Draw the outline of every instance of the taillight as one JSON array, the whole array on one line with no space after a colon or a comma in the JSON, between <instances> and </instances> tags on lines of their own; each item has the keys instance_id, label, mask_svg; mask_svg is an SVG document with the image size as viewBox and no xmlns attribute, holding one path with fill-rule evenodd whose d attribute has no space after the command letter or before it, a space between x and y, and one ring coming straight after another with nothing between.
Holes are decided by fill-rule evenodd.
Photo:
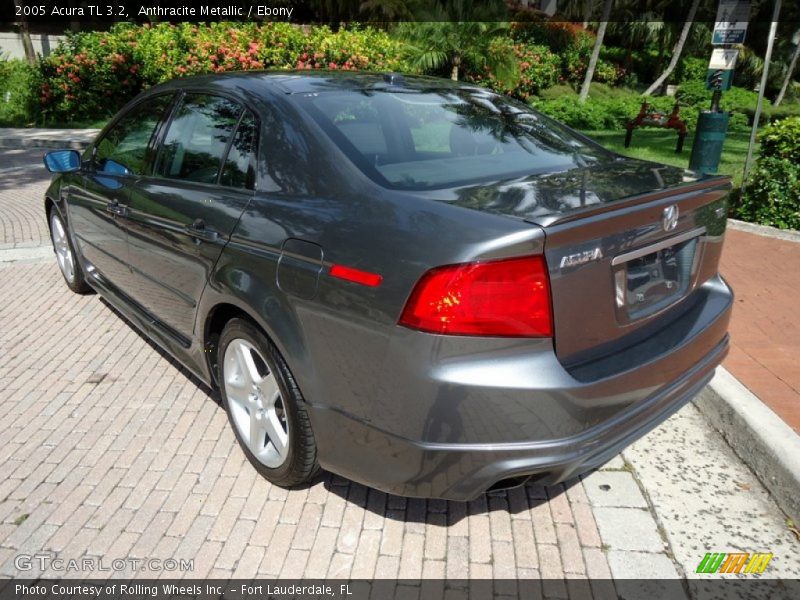
<instances>
[{"instance_id":1,"label":"taillight","mask_svg":"<svg viewBox=\"0 0 800 600\"><path fill-rule=\"evenodd\" d=\"M434 268L425 273L416 285L398 322L407 327L433 333L454 335L541 337L552 337L552 326L549 284L546 265L542 255L518 258L461 264Z\"/></svg>"}]
</instances>

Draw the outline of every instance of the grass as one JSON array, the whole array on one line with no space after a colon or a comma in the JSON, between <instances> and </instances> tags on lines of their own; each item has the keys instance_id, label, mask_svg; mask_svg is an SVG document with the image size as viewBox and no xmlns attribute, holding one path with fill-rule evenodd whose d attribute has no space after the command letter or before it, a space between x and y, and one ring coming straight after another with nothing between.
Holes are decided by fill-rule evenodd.
<instances>
[{"instance_id":1,"label":"grass","mask_svg":"<svg viewBox=\"0 0 800 600\"><path fill-rule=\"evenodd\" d=\"M624 148L625 130L618 130L584 131L584 133L609 149L624 155L686 168L688 167L694 135L691 133L686 137L683 152L677 155L674 151L678 135L674 131L651 128L642 128L634 131L630 148ZM718 173L732 175L734 187L740 187L749 138L749 131L729 132L726 138ZM757 146L754 150L754 156L758 156Z\"/></svg>"}]
</instances>

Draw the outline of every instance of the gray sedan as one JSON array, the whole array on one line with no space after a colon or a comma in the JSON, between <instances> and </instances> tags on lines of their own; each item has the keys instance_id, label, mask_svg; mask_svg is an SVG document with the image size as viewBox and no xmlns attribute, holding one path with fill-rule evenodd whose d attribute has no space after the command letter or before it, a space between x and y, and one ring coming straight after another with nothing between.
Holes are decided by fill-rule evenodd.
<instances>
[{"instance_id":1,"label":"gray sedan","mask_svg":"<svg viewBox=\"0 0 800 600\"><path fill-rule=\"evenodd\" d=\"M227 74L177 80L144 92L121 111L82 155L68 150L48 153L44 163L56 174L44 200L57 259L67 285L78 293L97 291L151 339L219 393L243 452L258 471L277 485L292 486L310 480L320 467L393 494L464 500L531 480L544 484L560 482L600 465L672 414L702 389L727 351L732 293L718 273L730 180L620 156L527 107L479 87L428 78L383 74L283 72Z\"/></svg>"}]
</instances>

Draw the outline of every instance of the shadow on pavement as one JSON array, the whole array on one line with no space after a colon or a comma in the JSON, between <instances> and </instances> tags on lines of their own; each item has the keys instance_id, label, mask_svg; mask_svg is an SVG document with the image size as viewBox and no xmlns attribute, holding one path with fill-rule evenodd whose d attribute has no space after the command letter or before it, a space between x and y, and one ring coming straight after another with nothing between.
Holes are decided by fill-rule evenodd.
<instances>
[{"instance_id":1,"label":"shadow on pavement","mask_svg":"<svg viewBox=\"0 0 800 600\"><path fill-rule=\"evenodd\" d=\"M310 483L292 488L297 491L323 485L329 493L337 495L349 504L354 504L380 517L410 523L441 525L455 525L470 515L486 514L496 511L505 511L512 515L526 512L563 494L580 480L576 478L554 486L542 486L529 483L512 489L488 492L469 502L463 502L433 499L410 498L388 494L326 471L321 471ZM136 332L138 336L218 405L222 406L219 395L171 356L142 333L133 323L106 300L100 297L102 303Z\"/></svg>"}]
</instances>

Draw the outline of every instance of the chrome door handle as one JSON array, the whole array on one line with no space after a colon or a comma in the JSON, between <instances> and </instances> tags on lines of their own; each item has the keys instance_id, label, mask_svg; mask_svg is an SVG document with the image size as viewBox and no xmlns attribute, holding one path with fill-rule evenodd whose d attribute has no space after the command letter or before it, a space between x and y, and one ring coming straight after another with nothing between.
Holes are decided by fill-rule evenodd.
<instances>
[{"instance_id":1,"label":"chrome door handle","mask_svg":"<svg viewBox=\"0 0 800 600\"><path fill-rule=\"evenodd\" d=\"M187 234L199 241L214 242L219 238L218 232L212 229L207 228L203 220L197 219L190 225L185 228Z\"/></svg>"},{"instance_id":2,"label":"chrome door handle","mask_svg":"<svg viewBox=\"0 0 800 600\"><path fill-rule=\"evenodd\" d=\"M114 215L124 217L128 215L128 206L120 205L118 201L114 201L106 205L106 211Z\"/></svg>"}]
</instances>

